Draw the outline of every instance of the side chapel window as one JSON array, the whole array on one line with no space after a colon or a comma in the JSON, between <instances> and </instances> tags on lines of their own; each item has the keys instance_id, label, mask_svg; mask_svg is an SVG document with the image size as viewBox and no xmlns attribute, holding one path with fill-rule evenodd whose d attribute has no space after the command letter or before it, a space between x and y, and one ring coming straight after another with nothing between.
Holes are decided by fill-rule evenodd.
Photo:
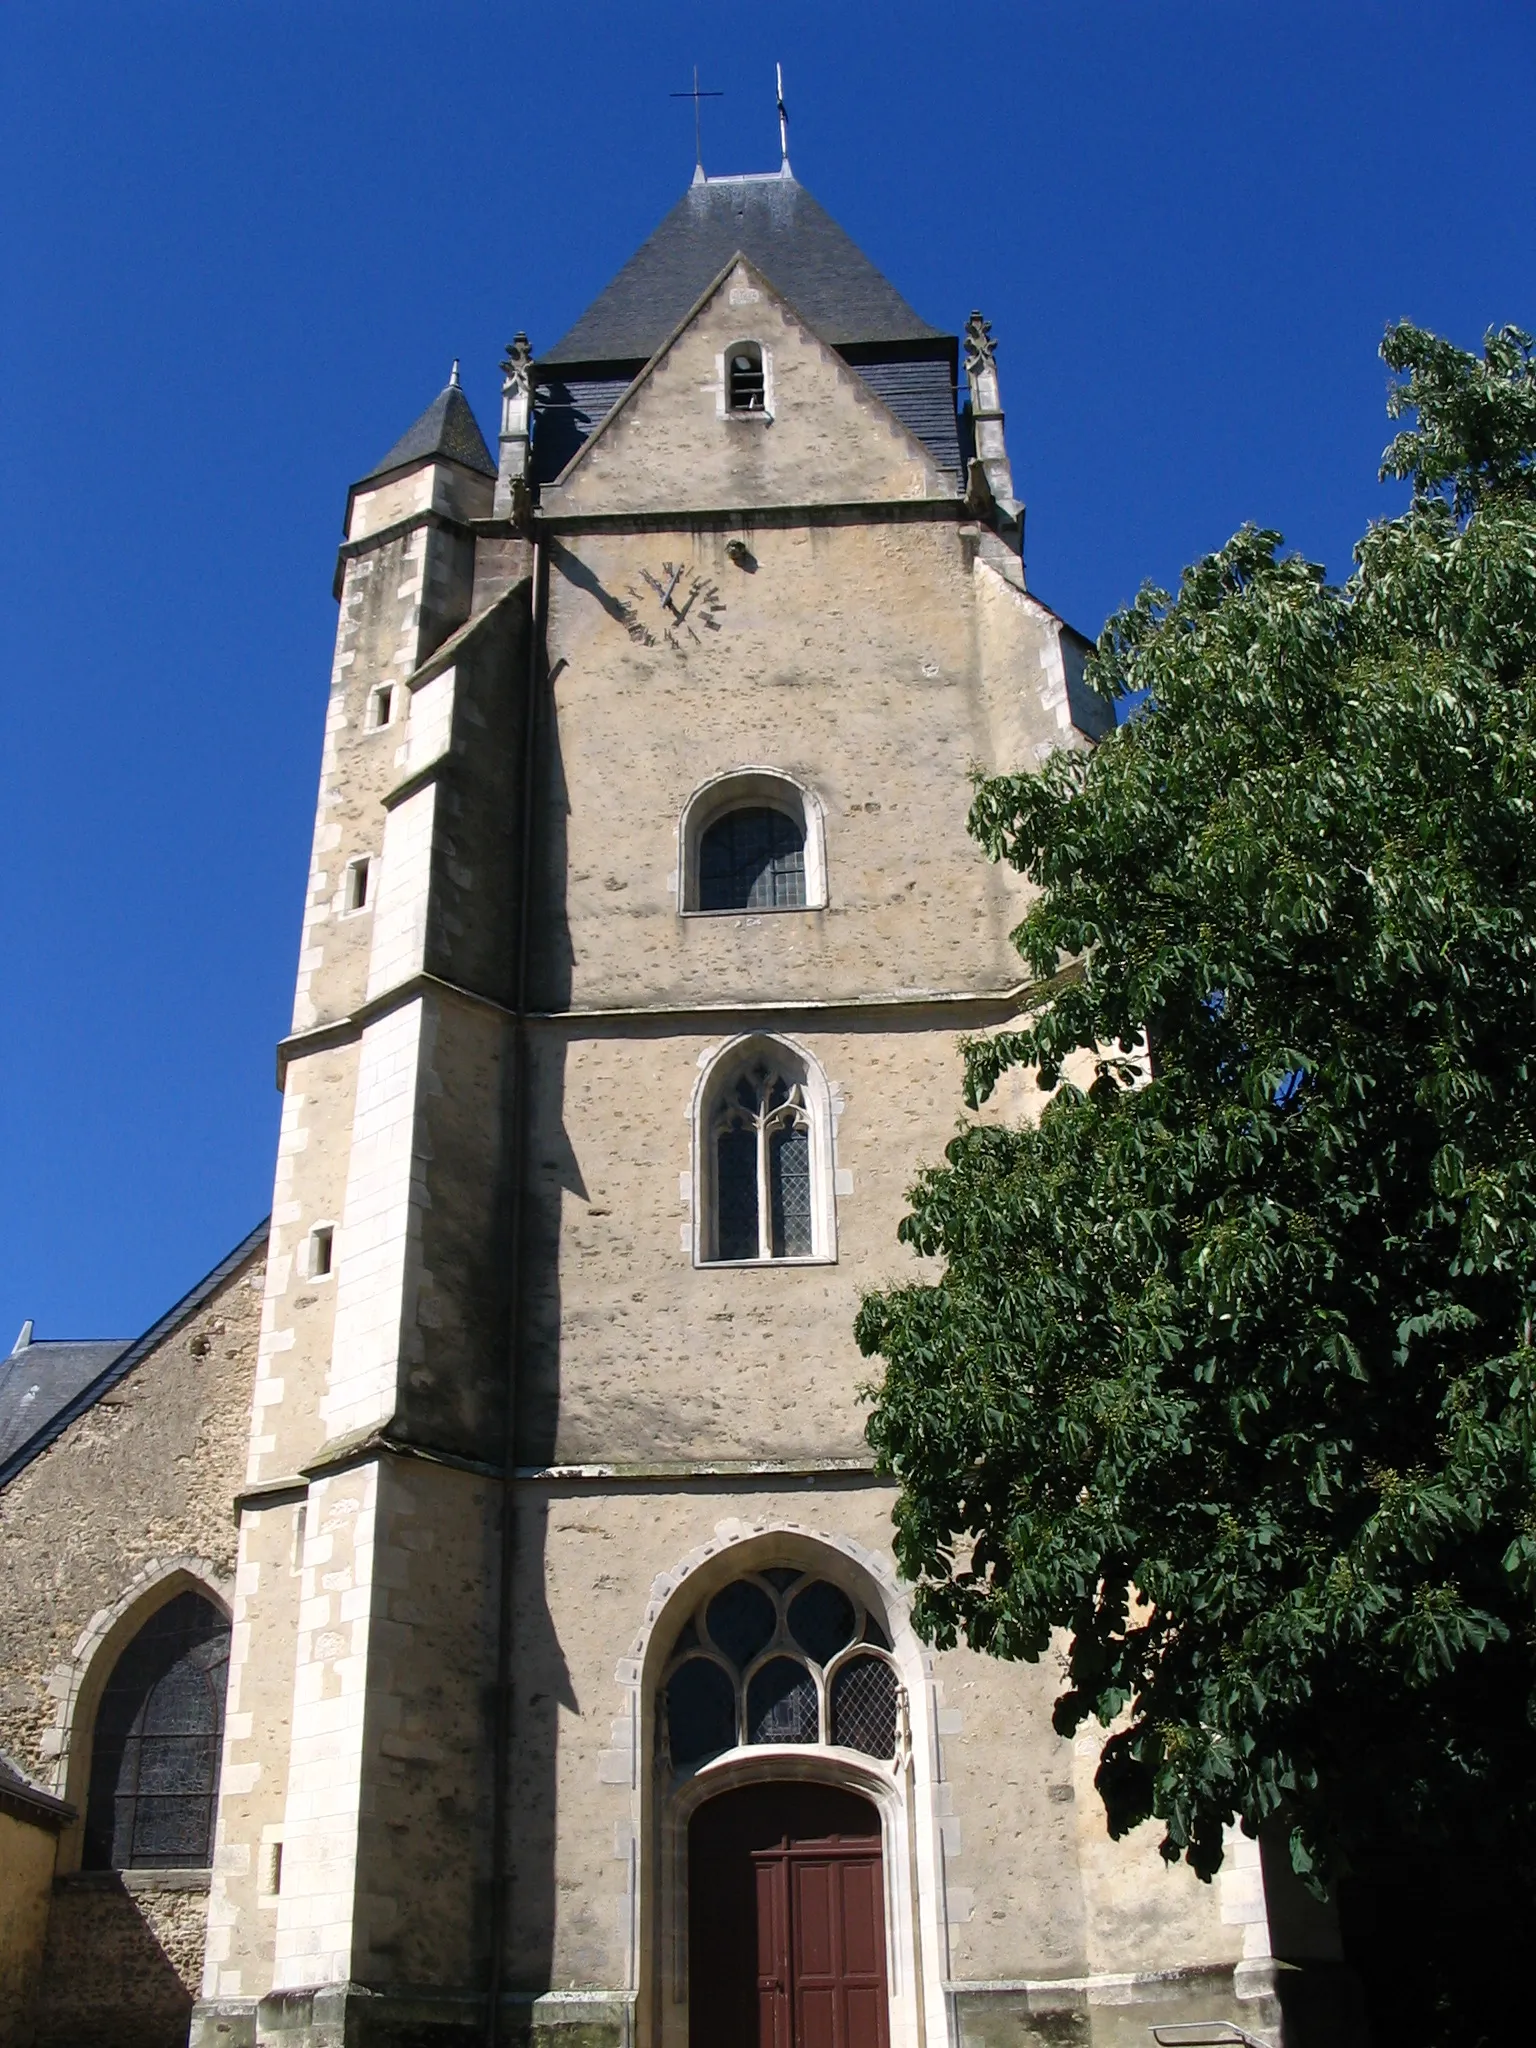
<instances>
[{"instance_id":1,"label":"side chapel window","mask_svg":"<svg viewBox=\"0 0 1536 2048\"><path fill-rule=\"evenodd\" d=\"M736 344L729 352L727 407L732 412L763 412L765 405L765 373L761 346L753 341Z\"/></svg>"},{"instance_id":2,"label":"side chapel window","mask_svg":"<svg viewBox=\"0 0 1536 2048\"><path fill-rule=\"evenodd\" d=\"M719 1093L713 1104L708 1137L714 1165L714 1258L718 1260L775 1260L815 1255L810 1116L803 1085L760 1054Z\"/></svg>"},{"instance_id":3,"label":"side chapel window","mask_svg":"<svg viewBox=\"0 0 1536 2048\"><path fill-rule=\"evenodd\" d=\"M774 1568L737 1579L700 1605L680 1630L664 1676L657 1742L676 1769L691 1768L739 1745L832 1744L888 1760L896 1754L900 1689L889 1637L880 1619L840 1586L793 1568Z\"/></svg>"},{"instance_id":4,"label":"side chapel window","mask_svg":"<svg viewBox=\"0 0 1536 2048\"><path fill-rule=\"evenodd\" d=\"M211 1863L230 1636L230 1622L208 1599L188 1590L158 1609L125 1648L108 1680L96 1715L82 1860L85 1867L99 1869L205 1868Z\"/></svg>"}]
</instances>

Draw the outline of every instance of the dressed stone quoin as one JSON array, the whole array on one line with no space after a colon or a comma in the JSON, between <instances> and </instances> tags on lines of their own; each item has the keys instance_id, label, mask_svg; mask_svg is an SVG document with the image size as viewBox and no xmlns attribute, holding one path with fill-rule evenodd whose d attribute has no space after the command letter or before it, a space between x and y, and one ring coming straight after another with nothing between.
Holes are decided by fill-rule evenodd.
<instances>
[{"instance_id":1,"label":"dressed stone quoin","mask_svg":"<svg viewBox=\"0 0 1536 2048\"><path fill-rule=\"evenodd\" d=\"M1058 1670L925 1649L891 1559L892 1484L872 1468L852 1326L861 1291L902 1275L904 1190L951 1136L960 1102L960 1038L1016 1019L1031 999L1009 938L1028 893L965 835L971 770L1020 770L1103 735L1109 715L1082 683L1086 642L1029 589L992 332L977 312L957 335L920 319L788 170L694 181L651 237L555 345L509 344L494 451L453 379L347 500L332 678L269 1221L136 1345L21 1345L0 1368L5 1657L0 1818L30 1858L13 1985L40 2047L79 2040L300 2048L534 2040L558 2048L940 2048L1148 2043L1152 2025L1221 2018L1278 2042L1281 1975L1324 1966L1332 1935L1279 1881L1240 1837L1213 1887L1160 1863L1154 1828L1112 1844L1092 1784L1098 1745L1051 1732ZM1034 1112L1023 1080L987 1113Z\"/></svg>"}]
</instances>

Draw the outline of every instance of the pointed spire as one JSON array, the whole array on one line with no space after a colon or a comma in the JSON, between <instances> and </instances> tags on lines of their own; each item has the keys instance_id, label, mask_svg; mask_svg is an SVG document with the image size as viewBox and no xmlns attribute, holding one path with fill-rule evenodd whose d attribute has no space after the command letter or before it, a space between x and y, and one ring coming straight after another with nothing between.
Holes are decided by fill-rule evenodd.
<instances>
[{"instance_id":1,"label":"pointed spire","mask_svg":"<svg viewBox=\"0 0 1536 2048\"><path fill-rule=\"evenodd\" d=\"M457 359L449 382L420 417L361 482L416 461L436 457L454 461L465 467L494 477L497 470L458 378Z\"/></svg>"},{"instance_id":2,"label":"pointed spire","mask_svg":"<svg viewBox=\"0 0 1536 2048\"><path fill-rule=\"evenodd\" d=\"M981 471L985 494L996 508L1004 529L1016 529L1022 542L1023 506L1016 498L1004 436L1005 415L1002 409L996 362L996 343L989 324L979 310L972 311L964 336L965 365L970 394L976 453L972 465L972 484L976 487L975 471Z\"/></svg>"},{"instance_id":3,"label":"pointed spire","mask_svg":"<svg viewBox=\"0 0 1536 2048\"><path fill-rule=\"evenodd\" d=\"M496 517L513 517L520 490L525 491L529 464L532 350L527 334L519 331L510 343L501 366L503 372L502 403L497 481L493 510Z\"/></svg>"},{"instance_id":4,"label":"pointed spire","mask_svg":"<svg viewBox=\"0 0 1536 2048\"><path fill-rule=\"evenodd\" d=\"M454 358L452 364L448 388L455 390L461 389L460 376L460 359Z\"/></svg>"}]
</instances>

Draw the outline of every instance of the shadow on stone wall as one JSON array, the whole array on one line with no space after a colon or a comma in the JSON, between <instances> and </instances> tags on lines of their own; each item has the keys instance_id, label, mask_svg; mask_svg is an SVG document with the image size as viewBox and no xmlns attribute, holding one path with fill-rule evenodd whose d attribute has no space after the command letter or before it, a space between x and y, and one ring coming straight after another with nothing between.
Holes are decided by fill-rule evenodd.
<instances>
[{"instance_id":1,"label":"shadow on stone wall","mask_svg":"<svg viewBox=\"0 0 1536 2048\"><path fill-rule=\"evenodd\" d=\"M34 2048L185 2048L194 1996L189 1980L200 1969L207 1889L157 1890L141 1897L130 1891L117 1873L95 1872L58 1880L53 1896L34 2026Z\"/></svg>"}]
</instances>

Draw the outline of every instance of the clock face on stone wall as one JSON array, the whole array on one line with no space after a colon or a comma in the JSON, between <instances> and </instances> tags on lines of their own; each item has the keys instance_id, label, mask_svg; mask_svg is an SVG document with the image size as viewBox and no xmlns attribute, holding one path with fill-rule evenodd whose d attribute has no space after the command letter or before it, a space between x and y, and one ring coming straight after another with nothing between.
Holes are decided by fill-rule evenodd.
<instances>
[{"instance_id":1,"label":"clock face on stone wall","mask_svg":"<svg viewBox=\"0 0 1536 2048\"><path fill-rule=\"evenodd\" d=\"M708 634L721 630L725 605L715 581L689 563L664 561L654 570L646 566L639 569L640 585L628 585L624 624L633 641L648 648L664 644L683 657L694 647L703 645Z\"/></svg>"}]
</instances>

